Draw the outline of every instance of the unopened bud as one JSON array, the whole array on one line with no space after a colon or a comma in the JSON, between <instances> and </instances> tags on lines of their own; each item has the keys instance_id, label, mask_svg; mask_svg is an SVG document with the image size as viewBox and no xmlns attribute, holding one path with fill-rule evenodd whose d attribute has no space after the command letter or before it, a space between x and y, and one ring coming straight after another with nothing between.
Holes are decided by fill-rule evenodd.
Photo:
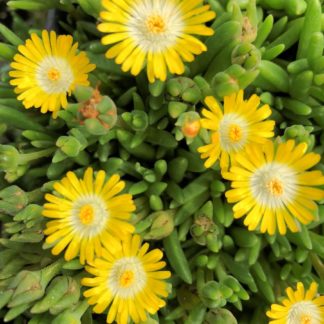
<instances>
[{"instance_id":1,"label":"unopened bud","mask_svg":"<svg viewBox=\"0 0 324 324\"><path fill-rule=\"evenodd\" d=\"M174 223L173 219L175 212L172 210L168 210L164 211L159 211L151 214L150 216L153 217L153 221L148 233L144 235L144 239L157 239L155 240L161 239L170 235L174 228Z\"/></svg>"},{"instance_id":2,"label":"unopened bud","mask_svg":"<svg viewBox=\"0 0 324 324\"><path fill-rule=\"evenodd\" d=\"M183 100L183 101L188 103L195 104L200 100L202 96L200 88L197 85L192 79L185 77L177 77L172 79L167 82L167 91L169 95L175 98Z\"/></svg>"},{"instance_id":3,"label":"unopened bud","mask_svg":"<svg viewBox=\"0 0 324 324\"><path fill-rule=\"evenodd\" d=\"M40 299L44 295L47 284L48 284L61 268L63 263L63 258L54 263L40 270L36 271L22 271L21 275L15 284L17 284L13 295L8 306L10 307L14 307L34 301Z\"/></svg>"},{"instance_id":4,"label":"unopened bud","mask_svg":"<svg viewBox=\"0 0 324 324\"><path fill-rule=\"evenodd\" d=\"M203 302L207 307L211 308L222 307L226 305L226 299L224 298L220 289L220 284L215 281L210 281L206 283L203 286L200 294ZM215 323L215 321L210 321L210 323ZM228 322L223 322L226 323Z\"/></svg>"},{"instance_id":5,"label":"unopened bud","mask_svg":"<svg viewBox=\"0 0 324 324\"><path fill-rule=\"evenodd\" d=\"M41 282L41 271L23 271L24 275L22 279L19 283L15 290L11 300L8 305L10 307L14 307L19 306L23 304L31 302L40 298L44 295L45 291L45 287L42 287Z\"/></svg>"},{"instance_id":6,"label":"unopened bud","mask_svg":"<svg viewBox=\"0 0 324 324\"><path fill-rule=\"evenodd\" d=\"M60 136L56 142L56 146L60 148L62 152L71 157L74 157L78 155L81 149L81 145L80 143L75 137L71 136Z\"/></svg>"},{"instance_id":7,"label":"unopened bud","mask_svg":"<svg viewBox=\"0 0 324 324\"><path fill-rule=\"evenodd\" d=\"M206 322L216 324L225 324L223 323L230 324L237 324L237 321L231 312L226 309L212 309L207 313L205 318Z\"/></svg>"},{"instance_id":8,"label":"unopened bud","mask_svg":"<svg viewBox=\"0 0 324 324\"><path fill-rule=\"evenodd\" d=\"M196 137L199 133L201 127L199 114L195 112L185 112L180 115L175 125L180 127L183 135L188 139L192 139Z\"/></svg>"},{"instance_id":9,"label":"unopened bud","mask_svg":"<svg viewBox=\"0 0 324 324\"><path fill-rule=\"evenodd\" d=\"M122 117L125 122L134 130L137 131L143 131L147 128L149 123L148 120L148 115L143 111L139 110L135 110L131 112L126 112L122 114Z\"/></svg>"},{"instance_id":10,"label":"unopened bud","mask_svg":"<svg viewBox=\"0 0 324 324\"><path fill-rule=\"evenodd\" d=\"M73 279L72 278L65 276L59 276L55 278L54 278L46 290L46 294L44 298L36 303L32 308L31 311L33 314L46 312L51 306L61 299L63 295L67 292L69 285L69 281Z\"/></svg>"},{"instance_id":11,"label":"unopened bud","mask_svg":"<svg viewBox=\"0 0 324 324\"><path fill-rule=\"evenodd\" d=\"M17 186L13 185L6 188L0 191L0 211L2 211L8 214L13 215L17 214L20 211L28 204L28 197L26 193L21 189Z\"/></svg>"},{"instance_id":12,"label":"unopened bud","mask_svg":"<svg viewBox=\"0 0 324 324\"><path fill-rule=\"evenodd\" d=\"M0 145L0 171L14 171L17 167L19 163L19 159L20 155L18 151L14 146L10 145Z\"/></svg>"},{"instance_id":13,"label":"unopened bud","mask_svg":"<svg viewBox=\"0 0 324 324\"><path fill-rule=\"evenodd\" d=\"M82 300L84 301L78 303L73 309L69 308L57 316L55 318L52 322L53 324L70 323L77 324L81 324L81 318L87 309L88 309L89 305L86 300Z\"/></svg>"}]
</instances>

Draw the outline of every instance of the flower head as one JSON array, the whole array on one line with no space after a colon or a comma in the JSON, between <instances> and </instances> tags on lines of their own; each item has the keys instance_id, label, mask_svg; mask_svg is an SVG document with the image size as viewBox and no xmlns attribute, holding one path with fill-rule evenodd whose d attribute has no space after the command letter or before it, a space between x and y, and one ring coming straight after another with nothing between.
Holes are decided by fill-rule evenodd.
<instances>
[{"instance_id":1,"label":"flower head","mask_svg":"<svg viewBox=\"0 0 324 324\"><path fill-rule=\"evenodd\" d=\"M186 138L191 139L195 138L198 134L200 130L201 125L200 124L200 117L198 113L190 111L191 112L185 112L180 115L176 123L176 125L181 127L182 134L186 137Z\"/></svg>"},{"instance_id":2,"label":"flower head","mask_svg":"<svg viewBox=\"0 0 324 324\"><path fill-rule=\"evenodd\" d=\"M160 261L163 255L162 251L157 249L147 252L150 244L146 243L141 246L141 240L138 235L130 236L120 243L119 248L113 251L109 250L104 250L101 258L97 258L90 266L86 266L86 271L93 275L93 278L84 278L81 283L86 286L94 287L84 292L84 296L88 298L88 303L92 305L96 304L93 309L96 313L103 313L107 307L110 306L107 317L107 323L112 323L115 319L118 324L127 324L129 317L136 323L147 320L147 312L153 314L157 312L159 308L164 307L165 301L160 297L167 297L168 293L167 288L167 283L163 281L171 276L169 271L159 271L166 266L164 261Z\"/></svg>"},{"instance_id":3,"label":"flower head","mask_svg":"<svg viewBox=\"0 0 324 324\"><path fill-rule=\"evenodd\" d=\"M207 49L205 45L193 35L200 35L207 36L213 34L213 30L203 24L215 17L215 13L209 10L209 5L201 5L202 1L184 0L157 0L117 1L103 0L102 4L106 10L99 14L103 21L98 27L99 31L109 34L102 38L102 43L106 45L115 44L106 52L106 57L110 59L115 58L116 64L122 64L122 71L130 71L132 75L138 75L146 63L148 79L152 83L156 78L165 81L168 69L172 74L184 74L184 66L183 61L190 62L194 60L194 55L198 55Z\"/></svg>"},{"instance_id":4,"label":"flower head","mask_svg":"<svg viewBox=\"0 0 324 324\"><path fill-rule=\"evenodd\" d=\"M314 220L314 213L317 209L317 204L313 201L324 199L324 191L313 186L324 185L324 176L320 170L305 171L318 163L321 155L313 153L305 153L308 146L304 143L296 144L293 139L277 144L269 141L263 145L251 145L246 147L245 151L235 156L237 165L231 167L230 172L224 173L225 178L232 181L231 185L233 189L226 192L226 196L229 203L236 203L233 208L235 219L246 215L244 223L250 230L254 230L260 225L261 233L268 232L271 236L275 233L277 227L281 235L286 234L286 224L292 232L298 231L298 221L305 225Z\"/></svg>"},{"instance_id":5,"label":"flower head","mask_svg":"<svg viewBox=\"0 0 324 324\"><path fill-rule=\"evenodd\" d=\"M237 153L242 152L249 143L258 143L263 144L274 135L273 130L275 122L271 120L264 120L271 115L271 109L267 104L259 108L260 98L254 94L247 100L243 100L243 89L238 92L224 97L224 109L222 110L214 97L210 96L205 98L205 103L209 109L203 109L202 113L204 117L201 121L202 128L211 130L211 143L207 145L198 148L202 159L207 158L205 165L206 168L210 167L220 158L220 163L221 169L226 171L233 160L233 156Z\"/></svg>"},{"instance_id":6,"label":"flower head","mask_svg":"<svg viewBox=\"0 0 324 324\"><path fill-rule=\"evenodd\" d=\"M42 30L42 38L39 38L36 33L31 34L31 38L26 41L25 45L21 45L17 48L20 53L15 55L11 66L14 70L10 71L9 75L13 78L9 84L16 86L15 91L18 95L18 99L22 101L26 109L33 107L40 108L43 114L50 110L53 114L54 119L61 107L66 108L67 104L67 94L71 94L76 85L89 85L87 73L95 69L95 65L89 63L89 60L84 52L76 54L78 43L73 44L73 38L69 35L58 35L53 31Z\"/></svg>"},{"instance_id":7,"label":"flower head","mask_svg":"<svg viewBox=\"0 0 324 324\"><path fill-rule=\"evenodd\" d=\"M130 234L134 231L134 227L126 221L130 218L130 213L135 210L135 206L133 202L130 194L117 194L125 188L125 183L121 181L119 176L115 174L105 181L106 173L100 169L94 179L92 168L88 168L85 172L83 179L78 179L76 175L70 171L66 175L61 181L54 184L55 194L45 194L45 198L49 203L44 204L43 216L56 219L47 223L47 227L44 231L45 235L48 235L46 242L54 245L52 252L55 256L66 248L65 255L65 260L70 260L74 258L79 254L81 263L90 262L94 259L94 256L101 256L104 247L111 250L118 247L118 239Z\"/></svg>"},{"instance_id":8,"label":"flower head","mask_svg":"<svg viewBox=\"0 0 324 324\"><path fill-rule=\"evenodd\" d=\"M271 310L266 313L268 317L272 319L269 324L324 324L324 296L317 296L317 283L313 282L312 283L306 292L302 282L298 282L296 292L290 286L286 290L287 298L282 301L282 305L276 304L271 305Z\"/></svg>"}]
</instances>

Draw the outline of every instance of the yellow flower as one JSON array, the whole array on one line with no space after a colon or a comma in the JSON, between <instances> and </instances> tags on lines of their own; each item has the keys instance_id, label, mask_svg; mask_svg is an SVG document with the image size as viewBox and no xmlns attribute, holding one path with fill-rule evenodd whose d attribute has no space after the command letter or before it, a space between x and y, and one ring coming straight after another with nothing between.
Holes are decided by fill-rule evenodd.
<instances>
[{"instance_id":1,"label":"yellow flower","mask_svg":"<svg viewBox=\"0 0 324 324\"><path fill-rule=\"evenodd\" d=\"M222 110L214 97L210 96L205 98L205 103L210 110L203 109L202 113L204 117L201 121L202 128L211 130L211 143L207 145L198 148L202 159L208 158L205 162L205 167L209 169L220 157L220 164L222 171L226 171L231 163L233 163L233 158L235 154L244 150L247 144L252 143L258 143L263 144L274 135L273 130L276 123L271 120L263 121L271 115L271 110L267 104L259 108L260 98L254 94L247 100L243 100L243 89L238 92L224 97L224 109Z\"/></svg>"},{"instance_id":2,"label":"yellow flower","mask_svg":"<svg viewBox=\"0 0 324 324\"><path fill-rule=\"evenodd\" d=\"M297 289L295 292L290 286L286 290L287 298L282 301L282 305L276 304L271 304L271 310L266 313L268 317L272 319L268 324L324 324L324 296L317 296L317 283L313 282L310 287L306 292L303 283L299 282L297 284Z\"/></svg>"},{"instance_id":3,"label":"yellow flower","mask_svg":"<svg viewBox=\"0 0 324 324\"><path fill-rule=\"evenodd\" d=\"M160 298L168 296L167 283L163 280L171 276L170 271L158 271L165 267L165 262L161 260L163 254L160 249L155 249L147 253L149 246L148 242L141 246L141 240L139 235L130 236L121 242L118 250L104 250L101 258L97 258L90 266L86 266L86 271L93 275L93 278L85 278L81 280L82 285L93 287L84 292L84 296L87 298L90 305L96 304L93 309L94 312L101 313L110 305L107 317L107 323L112 323L115 319L118 324L128 324L129 317L136 323L147 320L147 312L153 314L157 312L159 308L165 306L165 301Z\"/></svg>"},{"instance_id":4,"label":"yellow flower","mask_svg":"<svg viewBox=\"0 0 324 324\"><path fill-rule=\"evenodd\" d=\"M118 247L118 239L130 234L134 231L134 227L126 221L130 218L130 213L135 210L135 206L133 202L131 194L117 194L125 188L125 184L117 174L110 177L108 181L105 181L106 173L102 170L99 171L94 179L92 168L88 168L85 172L83 179L78 179L74 172L69 171L61 181L54 184L55 194L45 194L45 198L49 203L44 204L43 216L56 219L47 223L47 227L43 232L48 236L46 240L47 244L55 244L51 251L55 255L60 253L67 247L65 254L65 259L70 260L74 258L79 254L81 263L90 262L94 259L94 256L101 256L103 248L112 249Z\"/></svg>"},{"instance_id":5,"label":"yellow flower","mask_svg":"<svg viewBox=\"0 0 324 324\"><path fill-rule=\"evenodd\" d=\"M98 25L98 30L109 35L102 37L102 43L106 45L116 44L106 52L106 57L110 59L115 58L116 64L122 64L122 70L125 72L130 70L131 74L138 75L146 63L149 82L154 82L155 78L165 81L168 69L172 74L183 74L185 69L183 61L190 62L194 60L194 55L198 55L207 50L206 45L192 35L200 35L207 36L213 34L213 30L203 24L215 18L215 12L209 11L210 5L201 5L202 1L192 0L147 0L121 1L103 0L102 4L106 10L99 15L104 22Z\"/></svg>"},{"instance_id":6,"label":"yellow flower","mask_svg":"<svg viewBox=\"0 0 324 324\"><path fill-rule=\"evenodd\" d=\"M56 118L58 110L62 107L66 109L67 103L67 92L70 96L76 85L89 85L87 73L95 69L95 65L89 63L89 60L84 52L76 54L78 43L73 44L73 38L69 35L59 35L58 37L54 31L43 30L41 40L35 33L31 34L31 38L26 41L25 45L17 46L20 53L15 55L11 66L14 70L9 72L9 75L14 78L10 81L11 85L16 86L15 91L18 95L18 99L22 101L26 109L33 107L40 108L42 113L49 111L53 112L53 117Z\"/></svg>"},{"instance_id":7,"label":"yellow flower","mask_svg":"<svg viewBox=\"0 0 324 324\"><path fill-rule=\"evenodd\" d=\"M298 221L305 225L311 222L317 209L317 204L313 201L324 199L324 190L312 186L324 185L324 177L321 171L316 170L305 172L320 161L320 155L313 153L305 153L307 149L307 143L301 143L296 145L294 139L277 145L269 141L263 145L251 145L246 147L245 151L235 156L237 165L231 167L230 172L224 173L224 178L232 181L231 185L232 189L225 194L229 203L236 203L233 208L235 218L240 218L245 215L244 223L250 230L254 230L260 225L261 233L268 232L271 236L275 233L277 228L283 236L286 232L286 224L293 233L299 230Z\"/></svg>"}]
</instances>

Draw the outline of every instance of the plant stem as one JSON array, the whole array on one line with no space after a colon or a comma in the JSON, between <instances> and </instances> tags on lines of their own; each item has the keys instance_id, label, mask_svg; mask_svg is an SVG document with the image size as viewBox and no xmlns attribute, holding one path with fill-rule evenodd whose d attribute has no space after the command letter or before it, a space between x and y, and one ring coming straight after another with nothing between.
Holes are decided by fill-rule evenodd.
<instances>
[{"instance_id":1,"label":"plant stem","mask_svg":"<svg viewBox=\"0 0 324 324\"><path fill-rule=\"evenodd\" d=\"M56 149L55 147L51 147L43 150L32 152L30 153L20 154L19 160L19 164L26 164L31 161L34 160L50 156Z\"/></svg>"}]
</instances>

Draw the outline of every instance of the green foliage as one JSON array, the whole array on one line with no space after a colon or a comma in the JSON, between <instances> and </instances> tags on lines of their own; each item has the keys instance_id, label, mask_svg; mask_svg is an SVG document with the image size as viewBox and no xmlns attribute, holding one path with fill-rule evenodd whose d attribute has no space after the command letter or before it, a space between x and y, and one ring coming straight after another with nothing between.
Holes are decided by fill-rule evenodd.
<instances>
[{"instance_id":1,"label":"green foliage","mask_svg":"<svg viewBox=\"0 0 324 324\"><path fill-rule=\"evenodd\" d=\"M70 170L81 173L90 164L95 170L104 169L107 174L118 173L126 180L126 191L133 195L137 208L132 218L137 233L157 247L164 248L166 262L174 275L170 280L171 290L166 306L145 323L183 323L187 324L212 323L267 323L265 312L284 292L286 287L298 281L320 283L319 292L324 294L324 226L324 207L320 204L316 221L308 226L301 225L300 232L270 236L248 231L240 220L234 220L231 206L223 198L229 184L221 179L218 163L207 171L196 149L209 139L204 129L191 141L186 141L181 133L181 117L201 112L205 96L213 94L218 100L240 89L259 95L263 104L269 104L273 111L271 118L277 122L275 133L283 139L293 138L298 142L307 142L309 149L324 154L324 72L322 3L318 0L261 0L257 1L213 0L204 1L217 11L217 17L211 26L216 33L204 40L209 50L187 65L186 75L148 84L144 73L133 79L103 55L107 48L99 43L100 34L95 27L101 6L100 1L82 0L21 1L12 0L7 3L12 21L7 28L0 23L0 172L0 212L1 228L0 251L0 316L5 322L16 319L16 323L105 323L105 315L93 315L83 297L80 281L85 272L78 260L66 261L51 255L44 240L45 222L41 214L44 194L52 190L53 183ZM57 15L56 27L63 33L70 33L98 68L90 76L91 86L76 88L66 110L61 110L56 120L34 111L23 110L9 84L9 65L18 45L23 43L21 36L31 30L38 32L43 28L48 10L54 9ZM315 168L324 171L322 160ZM19 10L24 10L24 21Z\"/></svg>"}]
</instances>

